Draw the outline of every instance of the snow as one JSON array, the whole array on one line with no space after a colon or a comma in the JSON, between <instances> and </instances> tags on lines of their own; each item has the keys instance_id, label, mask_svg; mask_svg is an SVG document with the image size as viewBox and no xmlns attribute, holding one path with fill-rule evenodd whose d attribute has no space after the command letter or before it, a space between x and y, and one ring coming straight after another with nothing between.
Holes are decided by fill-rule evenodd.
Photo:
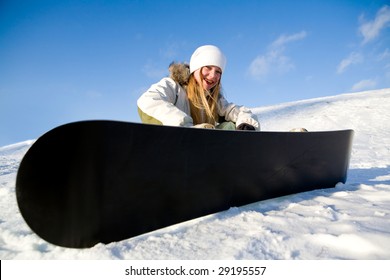
<instances>
[{"instance_id":1,"label":"snow","mask_svg":"<svg viewBox=\"0 0 390 280\"><path fill-rule=\"evenodd\" d=\"M298 101L253 109L260 119L263 131L286 131L296 127L304 127L311 131L355 129L355 136L347 182L330 189L322 189L259 202L203 217L126 240L105 245L99 244L89 249L70 249L54 246L41 239L30 230L19 213L15 196L15 184L17 169L23 156L34 141L32 140L0 148L0 259L5 260L25 259L44 260L48 259L75 260L81 259L100 260L124 259L129 260L163 259L168 260L237 260L241 259L288 260L337 260L341 259L360 260L385 260L390 258L390 89L371 91Z\"/></svg>"}]
</instances>

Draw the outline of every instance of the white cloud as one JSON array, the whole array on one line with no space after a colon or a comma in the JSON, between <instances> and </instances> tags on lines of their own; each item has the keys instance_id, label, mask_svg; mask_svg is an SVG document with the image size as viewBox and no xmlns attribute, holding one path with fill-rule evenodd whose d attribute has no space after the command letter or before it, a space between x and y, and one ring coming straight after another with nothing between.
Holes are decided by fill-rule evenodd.
<instances>
[{"instance_id":1,"label":"white cloud","mask_svg":"<svg viewBox=\"0 0 390 280\"><path fill-rule=\"evenodd\" d=\"M168 67L164 68L162 68L156 65L156 63L150 62L150 61L144 65L142 70L148 77L153 78L160 78L164 76L167 76L168 71Z\"/></svg>"},{"instance_id":2,"label":"white cloud","mask_svg":"<svg viewBox=\"0 0 390 280\"><path fill-rule=\"evenodd\" d=\"M252 77L262 77L268 74L269 70L270 60L271 59L266 56L257 56L252 62L249 67L249 71Z\"/></svg>"},{"instance_id":3,"label":"white cloud","mask_svg":"<svg viewBox=\"0 0 390 280\"><path fill-rule=\"evenodd\" d=\"M261 55L255 58L250 65L249 70L250 75L256 79L260 79L265 78L268 74L273 73L279 73L277 74L285 73L291 70L295 67L294 65L288 57L277 51L271 51L263 55Z\"/></svg>"},{"instance_id":4,"label":"white cloud","mask_svg":"<svg viewBox=\"0 0 390 280\"><path fill-rule=\"evenodd\" d=\"M302 31L291 35L281 35L274 41L269 45L268 50L265 54L257 56L251 63L248 70L250 76L258 80L264 79L268 75L272 73L279 73L277 74L285 73L291 70L295 67L291 59L284 54L286 46L288 43L304 39L307 35L306 31Z\"/></svg>"},{"instance_id":5,"label":"white cloud","mask_svg":"<svg viewBox=\"0 0 390 280\"><path fill-rule=\"evenodd\" d=\"M362 80L358 82L352 86L351 91L360 91L364 90L373 89L375 88L377 84L376 80L372 79L365 79L367 80Z\"/></svg>"},{"instance_id":6,"label":"white cloud","mask_svg":"<svg viewBox=\"0 0 390 280\"><path fill-rule=\"evenodd\" d=\"M377 12L376 16L373 20L365 22L364 22L360 25L359 30L361 34L363 37L363 44L365 44L373 40L378 37L382 29L386 28L386 27L390 26L390 7L386 5L385 5ZM361 17L362 22L363 21L363 17Z\"/></svg>"},{"instance_id":7,"label":"white cloud","mask_svg":"<svg viewBox=\"0 0 390 280\"><path fill-rule=\"evenodd\" d=\"M309 75L305 77L305 81L308 82L313 80L313 75Z\"/></svg>"},{"instance_id":8,"label":"white cloud","mask_svg":"<svg viewBox=\"0 0 390 280\"><path fill-rule=\"evenodd\" d=\"M161 57L165 59L174 59L178 57L182 48L185 47L186 43L184 42L171 41L171 42L165 44L159 51L160 58Z\"/></svg>"},{"instance_id":9,"label":"white cloud","mask_svg":"<svg viewBox=\"0 0 390 280\"><path fill-rule=\"evenodd\" d=\"M385 51L378 56L378 60L380 61L385 60L385 59L390 58L390 52L388 48L386 48Z\"/></svg>"},{"instance_id":10,"label":"white cloud","mask_svg":"<svg viewBox=\"0 0 390 280\"><path fill-rule=\"evenodd\" d=\"M290 35L281 35L278 39L274 41L271 45L272 48L279 48L283 47L288 43L295 41L304 39L307 35L306 31L301 31L301 32Z\"/></svg>"},{"instance_id":11,"label":"white cloud","mask_svg":"<svg viewBox=\"0 0 390 280\"><path fill-rule=\"evenodd\" d=\"M344 72L350 65L357 64L361 63L363 60L363 55L359 54L361 53L352 52L349 56L341 61L337 68L337 73L340 74Z\"/></svg>"}]
</instances>

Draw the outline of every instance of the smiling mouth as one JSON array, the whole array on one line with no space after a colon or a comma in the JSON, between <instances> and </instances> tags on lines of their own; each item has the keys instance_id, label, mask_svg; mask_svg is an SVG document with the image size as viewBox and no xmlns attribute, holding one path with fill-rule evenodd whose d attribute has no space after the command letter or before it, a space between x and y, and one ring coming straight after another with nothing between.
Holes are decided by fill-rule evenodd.
<instances>
[{"instance_id":1,"label":"smiling mouth","mask_svg":"<svg viewBox=\"0 0 390 280\"><path fill-rule=\"evenodd\" d=\"M215 84L215 82L213 81L209 81L211 80L204 79L205 82L209 85L210 85L210 86Z\"/></svg>"}]
</instances>

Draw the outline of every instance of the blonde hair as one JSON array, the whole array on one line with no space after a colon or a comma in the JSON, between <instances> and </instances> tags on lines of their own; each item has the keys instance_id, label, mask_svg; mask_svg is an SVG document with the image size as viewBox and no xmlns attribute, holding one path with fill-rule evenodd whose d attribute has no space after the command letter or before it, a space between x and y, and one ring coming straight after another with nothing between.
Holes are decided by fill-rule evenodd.
<instances>
[{"instance_id":1,"label":"blonde hair","mask_svg":"<svg viewBox=\"0 0 390 280\"><path fill-rule=\"evenodd\" d=\"M217 113L218 101L220 96L221 86L219 81L217 85L212 88L210 92L203 89L202 85L198 84L195 78L193 72L189 78L187 89L187 93L190 105L191 115L193 119L194 125L204 123L209 123L215 125L218 120L218 111ZM203 80L202 74L200 75L202 82Z\"/></svg>"}]
</instances>

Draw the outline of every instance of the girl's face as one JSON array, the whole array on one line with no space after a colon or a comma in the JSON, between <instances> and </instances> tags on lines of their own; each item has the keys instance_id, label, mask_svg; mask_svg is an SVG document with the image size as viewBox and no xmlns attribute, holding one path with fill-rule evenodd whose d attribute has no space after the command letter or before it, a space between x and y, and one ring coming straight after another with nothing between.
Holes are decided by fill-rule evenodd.
<instances>
[{"instance_id":1,"label":"girl's face","mask_svg":"<svg viewBox=\"0 0 390 280\"><path fill-rule=\"evenodd\" d=\"M203 89L208 91L218 84L220 80L222 74L222 70L219 67L215 66L206 66L199 69L194 72L194 77L198 84L202 85Z\"/></svg>"}]
</instances>

